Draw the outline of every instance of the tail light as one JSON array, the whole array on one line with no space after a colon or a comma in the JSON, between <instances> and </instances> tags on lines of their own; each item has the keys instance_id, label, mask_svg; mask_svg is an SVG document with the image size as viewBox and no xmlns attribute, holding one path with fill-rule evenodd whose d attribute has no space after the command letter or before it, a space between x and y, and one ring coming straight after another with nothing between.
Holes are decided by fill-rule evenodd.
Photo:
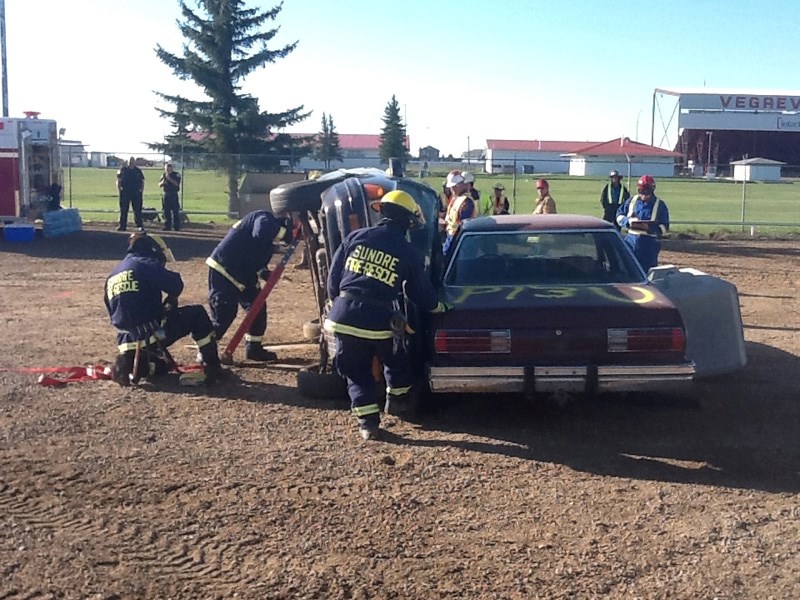
<instances>
[{"instance_id":1,"label":"tail light","mask_svg":"<svg viewBox=\"0 0 800 600\"><path fill-rule=\"evenodd\" d=\"M621 329L608 329L608 352L684 352L686 347L685 332L681 327L674 328L643 328Z\"/></svg>"},{"instance_id":2,"label":"tail light","mask_svg":"<svg viewBox=\"0 0 800 600\"><path fill-rule=\"evenodd\" d=\"M377 184L369 183L363 184L363 186L366 197L368 201L372 201L379 200L385 195L386 191L383 187Z\"/></svg>"},{"instance_id":3,"label":"tail light","mask_svg":"<svg viewBox=\"0 0 800 600\"><path fill-rule=\"evenodd\" d=\"M510 353L510 330L438 330L435 336L435 349L437 353Z\"/></svg>"}]
</instances>

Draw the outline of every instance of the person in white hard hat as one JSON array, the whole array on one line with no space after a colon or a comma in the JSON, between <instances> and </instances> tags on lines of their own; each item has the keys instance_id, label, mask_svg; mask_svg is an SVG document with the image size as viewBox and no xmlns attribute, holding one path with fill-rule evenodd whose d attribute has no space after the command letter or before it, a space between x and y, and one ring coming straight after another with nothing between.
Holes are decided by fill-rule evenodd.
<instances>
[{"instance_id":1,"label":"person in white hard hat","mask_svg":"<svg viewBox=\"0 0 800 600\"><path fill-rule=\"evenodd\" d=\"M475 179L474 175L468 171L463 171L462 176L467 186L467 192L472 198L478 208L479 215L491 215L491 204L487 198L485 203L480 201L480 191L476 189L474 185Z\"/></svg>"},{"instance_id":2,"label":"person in white hard hat","mask_svg":"<svg viewBox=\"0 0 800 600\"><path fill-rule=\"evenodd\" d=\"M478 216L477 205L470 194L466 183L462 174L451 172L448 176L446 184L452 191L451 195L452 199L448 208L445 220L446 230L446 237L443 247L443 253L447 253L454 237L457 233L463 220Z\"/></svg>"}]
</instances>

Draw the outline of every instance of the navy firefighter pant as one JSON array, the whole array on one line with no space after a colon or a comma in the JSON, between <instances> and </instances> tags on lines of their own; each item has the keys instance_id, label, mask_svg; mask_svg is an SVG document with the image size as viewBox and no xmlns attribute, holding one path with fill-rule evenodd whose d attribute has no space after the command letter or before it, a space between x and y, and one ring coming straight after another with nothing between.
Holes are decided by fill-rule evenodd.
<instances>
[{"instance_id":1,"label":"navy firefighter pant","mask_svg":"<svg viewBox=\"0 0 800 600\"><path fill-rule=\"evenodd\" d=\"M387 396L405 394L410 390L412 382L412 370L410 358L407 351L401 347L394 351L394 344L392 339L371 340L343 334L336 334L336 354L334 364L339 374L347 380L352 413L361 419L372 415L379 420L380 406L378 402L377 389L373 367L373 357L378 357L382 363Z\"/></svg>"},{"instance_id":2,"label":"navy firefighter pant","mask_svg":"<svg viewBox=\"0 0 800 600\"><path fill-rule=\"evenodd\" d=\"M188 305L169 311L163 319L144 324L135 331L117 331L117 342L121 351L135 349L135 342L142 341L149 343L154 343L156 330L161 330L165 337L160 343L167 348L186 335L190 335L202 347L214 339L210 337L213 330L211 322L204 306L200 305ZM131 347L126 349L126 345Z\"/></svg>"},{"instance_id":3,"label":"navy firefighter pant","mask_svg":"<svg viewBox=\"0 0 800 600\"><path fill-rule=\"evenodd\" d=\"M259 288L255 286L247 286L244 291L240 291L234 284L214 269L209 269L209 294L208 299L211 312L211 319L218 339L222 338L236 317L239 305L247 312L260 292ZM265 302L251 325L245 338L248 341L260 342L266 330L267 322L267 310Z\"/></svg>"}]
</instances>

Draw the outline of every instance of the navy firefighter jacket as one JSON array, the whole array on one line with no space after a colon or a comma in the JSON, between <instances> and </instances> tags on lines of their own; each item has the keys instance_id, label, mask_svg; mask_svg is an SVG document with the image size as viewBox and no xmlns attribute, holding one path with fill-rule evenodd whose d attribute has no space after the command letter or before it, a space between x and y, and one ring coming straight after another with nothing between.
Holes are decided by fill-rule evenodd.
<instances>
[{"instance_id":1,"label":"navy firefighter jacket","mask_svg":"<svg viewBox=\"0 0 800 600\"><path fill-rule=\"evenodd\" d=\"M329 297L335 300L324 325L327 331L369 339L387 339L393 336L389 324L393 310L392 303L400 298L406 281L406 296L423 311L436 311L439 306L436 292L425 269L421 255L406 239L404 229L385 219L376 226L357 230L348 235L333 257L327 283Z\"/></svg>"},{"instance_id":2,"label":"navy firefighter jacket","mask_svg":"<svg viewBox=\"0 0 800 600\"><path fill-rule=\"evenodd\" d=\"M169 296L178 297L182 291L184 286L179 273L167 270L158 260L129 253L114 269L106 280L104 299L112 324L118 329L125 331L134 331L137 327L161 318L163 313L162 292Z\"/></svg>"},{"instance_id":3,"label":"navy firefighter jacket","mask_svg":"<svg viewBox=\"0 0 800 600\"><path fill-rule=\"evenodd\" d=\"M276 218L272 213L264 210L258 210L250 213L234 224L206 261L208 266L222 274L241 291L248 287L257 286L257 273L267 266L273 254L273 242L282 240L287 233L285 220Z\"/></svg>"}]
</instances>

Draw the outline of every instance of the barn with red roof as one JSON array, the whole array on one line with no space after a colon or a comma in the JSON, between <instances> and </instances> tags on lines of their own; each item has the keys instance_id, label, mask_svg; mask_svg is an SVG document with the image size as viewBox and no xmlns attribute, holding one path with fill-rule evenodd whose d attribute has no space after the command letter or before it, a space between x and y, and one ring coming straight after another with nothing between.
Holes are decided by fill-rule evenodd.
<instances>
[{"instance_id":1,"label":"barn with red roof","mask_svg":"<svg viewBox=\"0 0 800 600\"><path fill-rule=\"evenodd\" d=\"M623 174L635 177L646 174L656 177L670 177L674 175L676 162L682 157L680 153L633 141L626 137L622 137L605 142L585 146L565 155L569 158L569 176L607 176L611 170L616 170Z\"/></svg>"}]
</instances>

